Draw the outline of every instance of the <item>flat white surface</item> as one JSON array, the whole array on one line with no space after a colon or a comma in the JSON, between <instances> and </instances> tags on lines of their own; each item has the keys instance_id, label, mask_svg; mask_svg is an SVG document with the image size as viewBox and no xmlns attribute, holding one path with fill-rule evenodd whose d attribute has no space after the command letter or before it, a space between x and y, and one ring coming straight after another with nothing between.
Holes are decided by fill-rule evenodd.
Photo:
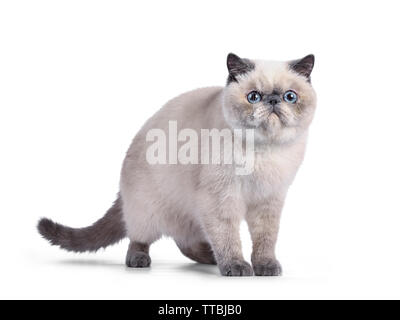
<instances>
[{"instance_id":1,"label":"flat white surface","mask_svg":"<svg viewBox=\"0 0 400 320\"><path fill-rule=\"evenodd\" d=\"M400 275L399 136L400 132L399 63L399 2L394 1L84 1L1 1L0 6L0 195L0 298L94 298L153 299L206 298L210 299L351 298L400 298ZM319 97L318 109L311 131L306 159L290 191L283 215L278 251L285 275L280 278L221 278L215 267L196 265L181 255L171 240L163 240L152 246L152 270L127 270L123 264L127 241L93 255L67 253L49 245L37 235L35 226L39 217L45 216L70 226L86 226L102 216L118 191L119 170L126 150L132 138L144 122L169 99L182 92L198 87L224 84L227 74L225 64L226 54L231 51L248 58L295 59L314 52L316 60L313 82ZM245 257L249 257L251 246L246 226L242 226Z\"/></svg>"}]
</instances>

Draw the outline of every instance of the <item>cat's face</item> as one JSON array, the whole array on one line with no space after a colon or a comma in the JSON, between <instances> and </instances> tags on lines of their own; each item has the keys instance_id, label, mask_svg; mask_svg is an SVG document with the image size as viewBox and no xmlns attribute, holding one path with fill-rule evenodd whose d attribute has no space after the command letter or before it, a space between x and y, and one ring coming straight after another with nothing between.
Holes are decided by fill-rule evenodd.
<instances>
[{"instance_id":1,"label":"cat's face","mask_svg":"<svg viewBox=\"0 0 400 320\"><path fill-rule=\"evenodd\" d=\"M273 144L283 144L294 140L306 130L312 121L316 105L316 96L310 82L310 77L314 62L314 56L311 55L299 60L290 62L273 62L242 59L235 55L229 53L227 62L229 73L229 77L224 93L224 115L229 124L234 128L254 128L257 140Z\"/></svg>"}]
</instances>

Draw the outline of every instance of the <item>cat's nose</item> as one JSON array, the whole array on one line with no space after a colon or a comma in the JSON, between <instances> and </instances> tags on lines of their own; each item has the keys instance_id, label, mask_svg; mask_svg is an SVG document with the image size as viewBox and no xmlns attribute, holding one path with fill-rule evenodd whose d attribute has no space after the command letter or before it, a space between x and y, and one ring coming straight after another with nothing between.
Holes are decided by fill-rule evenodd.
<instances>
[{"instance_id":1,"label":"cat's nose","mask_svg":"<svg viewBox=\"0 0 400 320\"><path fill-rule=\"evenodd\" d=\"M266 100L266 102L270 105L274 107L275 106L281 102L281 99L279 95L273 94L275 95L269 95Z\"/></svg>"}]
</instances>

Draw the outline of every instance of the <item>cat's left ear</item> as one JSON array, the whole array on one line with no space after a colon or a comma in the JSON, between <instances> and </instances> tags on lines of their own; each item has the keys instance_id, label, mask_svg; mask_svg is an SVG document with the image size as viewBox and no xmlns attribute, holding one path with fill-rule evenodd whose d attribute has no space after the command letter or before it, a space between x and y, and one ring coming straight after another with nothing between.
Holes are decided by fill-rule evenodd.
<instances>
[{"instance_id":1,"label":"cat's left ear","mask_svg":"<svg viewBox=\"0 0 400 320\"><path fill-rule=\"evenodd\" d=\"M241 58L233 53L229 53L227 57L227 67L229 72L228 83L237 81L236 77L242 74L249 72L254 69L254 65L250 60Z\"/></svg>"},{"instance_id":2,"label":"cat's left ear","mask_svg":"<svg viewBox=\"0 0 400 320\"><path fill-rule=\"evenodd\" d=\"M315 59L314 55L310 54L303 58L298 60L293 61L289 63L289 67L294 71L299 74L305 77L310 81L311 73L313 69L315 61Z\"/></svg>"}]
</instances>

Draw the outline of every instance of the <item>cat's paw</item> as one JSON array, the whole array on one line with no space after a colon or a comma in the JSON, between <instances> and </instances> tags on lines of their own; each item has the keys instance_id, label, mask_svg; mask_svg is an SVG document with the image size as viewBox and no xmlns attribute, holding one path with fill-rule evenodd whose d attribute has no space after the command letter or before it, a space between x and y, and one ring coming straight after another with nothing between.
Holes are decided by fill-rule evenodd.
<instances>
[{"instance_id":1,"label":"cat's paw","mask_svg":"<svg viewBox=\"0 0 400 320\"><path fill-rule=\"evenodd\" d=\"M253 274L253 270L250 264L245 261L239 260L234 260L219 266L222 275L225 276L252 276Z\"/></svg>"},{"instance_id":2,"label":"cat's paw","mask_svg":"<svg viewBox=\"0 0 400 320\"><path fill-rule=\"evenodd\" d=\"M268 260L260 263L257 263L253 264L253 269L256 276L281 276L282 274L282 268L278 260Z\"/></svg>"},{"instance_id":3,"label":"cat's paw","mask_svg":"<svg viewBox=\"0 0 400 320\"><path fill-rule=\"evenodd\" d=\"M151 259L149 255L147 253L143 252L135 252L131 255L127 256L126 261L126 263L127 267L134 268L146 268L150 267L151 263Z\"/></svg>"}]
</instances>

